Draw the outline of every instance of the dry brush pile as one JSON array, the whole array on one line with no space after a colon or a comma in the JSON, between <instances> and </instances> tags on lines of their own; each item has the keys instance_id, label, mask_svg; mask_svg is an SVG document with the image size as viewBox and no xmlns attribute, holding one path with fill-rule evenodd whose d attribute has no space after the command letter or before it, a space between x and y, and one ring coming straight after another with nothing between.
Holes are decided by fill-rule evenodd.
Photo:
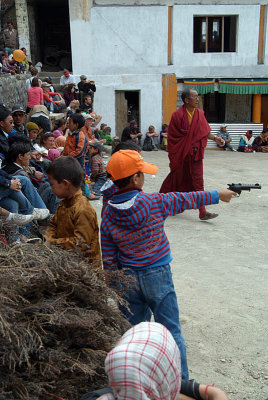
<instances>
[{"instance_id":1,"label":"dry brush pile","mask_svg":"<svg viewBox=\"0 0 268 400\"><path fill-rule=\"evenodd\" d=\"M54 246L49 248L44 245L24 245L11 248L0 242L0 400L13 399L53 399L44 392L59 396L67 400L77 400L85 393L97 387L105 386L104 360L107 352L128 327L128 323L123 319L117 307L119 297L105 284L103 271L92 268L78 255L60 249ZM115 278L119 281L123 277L119 275Z\"/></svg>"}]
</instances>

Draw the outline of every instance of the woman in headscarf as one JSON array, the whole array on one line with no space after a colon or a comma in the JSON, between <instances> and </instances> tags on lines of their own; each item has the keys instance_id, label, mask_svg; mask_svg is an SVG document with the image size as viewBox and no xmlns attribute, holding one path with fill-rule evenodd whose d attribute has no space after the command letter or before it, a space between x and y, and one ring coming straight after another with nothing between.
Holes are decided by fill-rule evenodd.
<instances>
[{"instance_id":1,"label":"woman in headscarf","mask_svg":"<svg viewBox=\"0 0 268 400\"><path fill-rule=\"evenodd\" d=\"M49 149L48 152L48 160L50 160L52 162L61 156L61 154L59 150L55 149Z\"/></svg>"},{"instance_id":2,"label":"woman in headscarf","mask_svg":"<svg viewBox=\"0 0 268 400\"><path fill-rule=\"evenodd\" d=\"M105 370L107 374L109 382L109 388L104 389L87 394L80 400L91 400L93 399L104 400L182 400L186 399L227 400L225 393L211 385L200 385L194 381L185 381L181 379L180 352L171 334L165 327L158 323L147 322L143 322L128 330L122 337L115 347L107 356L105 362Z\"/></svg>"},{"instance_id":3,"label":"woman in headscarf","mask_svg":"<svg viewBox=\"0 0 268 400\"><path fill-rule=\"evenodd\" d=\"M245 135L243 135L240 139L239 145L238 147L238 151L240 152L244 152L248 153L249 152L253 152L252 146L254 139L252 132L252 130L248 130Z\"/></svg>"},{"instance_id":4,"label":"woman in headscarf","mask_svg":"<svg viewBox=\"0 0 268 400\"><path fill-rule=\"evenodd\" d=\"M254 151L261 152L268 152L268 129L264 129L261 134L261 135L256 137L253 143L252 147Z\"/></svg>"}]
</instances>

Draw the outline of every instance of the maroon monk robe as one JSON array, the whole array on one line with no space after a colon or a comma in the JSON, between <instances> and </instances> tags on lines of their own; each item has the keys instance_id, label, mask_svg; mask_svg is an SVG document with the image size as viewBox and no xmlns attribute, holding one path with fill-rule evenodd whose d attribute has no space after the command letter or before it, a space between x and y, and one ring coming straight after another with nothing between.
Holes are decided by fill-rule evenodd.
<instances>
[{"instance_id":1,"label":"maroon monk robe","mask_svg":"<svg viewBox=\"0 0 268 400\"><path fill-rule=\"evenodd\" d=\"M170 162L170 172L164 181L159 192L166 193L176 191L187 192L204 190L203 173L203 164L204 152L207 142L207 136L211 129L206 119L202 110L196 108L193 116L191 126L189 122L185 104L172 114L171 120L168 129L168 144L167 149ZM205 208L201 207L199 216L202 217L206 212Z\"/></svg>"}]
</instances>

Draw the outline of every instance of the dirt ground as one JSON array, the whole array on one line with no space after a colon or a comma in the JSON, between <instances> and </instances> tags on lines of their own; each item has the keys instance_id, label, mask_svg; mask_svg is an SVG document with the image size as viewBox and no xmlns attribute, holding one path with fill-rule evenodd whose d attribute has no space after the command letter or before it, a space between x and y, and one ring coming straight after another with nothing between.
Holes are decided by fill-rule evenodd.
<instances>
[{"instance_id":1,"label":"dirt ground","mask_svg":"<svg viewBox=\"0 0 268 400\"><path fill-rule=\"evenodd\" d=\"M267 306L268 302L267 280L268 194L267 176L268 166L268 155L255 153L249 154L209 150L205 152L204 170L205 188L208 190L225 188L228 183L261 183L262 189L242 193L240 198L235 198L230 202L208 207L211 211L219 213L219 217L209 222L199 222L198 211L187 211L183 214L168 218L165 225L166 232L171 244L173 259L171 264L178 301L183 332L187 346L190 377L206 384L212 383L226 391L230 400L263 400L268 398L267 340L268 326ZM160 168L158 173L154 178L146 174L144 190L148 192L158 191L169 170L167 153L163 151L143 153L145 160L156 164ZM101 202L94 202L100 221Z\"/></svg>"}]
</instances>

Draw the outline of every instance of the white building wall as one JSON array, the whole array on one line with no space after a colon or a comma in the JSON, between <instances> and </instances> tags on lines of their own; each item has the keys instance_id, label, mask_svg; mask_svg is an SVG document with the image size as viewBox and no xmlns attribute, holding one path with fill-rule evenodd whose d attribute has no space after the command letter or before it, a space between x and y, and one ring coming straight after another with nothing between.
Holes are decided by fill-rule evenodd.
<instances>
[{"instance_id":1,"label":"white building wall","mask_svg":"<svg viewBox=\"0 0 268 400\"><path fill-rule=\"evenodd\" d=\"M182 78L187 77L197 77L228 78L232 77L236 78L261 77L267 75L267 69L266 72L262 66L257 66L259 24L260 6L254 5L244 5L240 6L226 5L214 6L216 5L184 6L174 6L173 24L174 28L173 39L174 69L177 76ZM237 32L237 51L233 53L193 53L193 16L213 16L215 15L238 15Z\"/></svg>"},{"instance_id":2,"label":"white building wall","mask_svg":"<svg viewBox=\"0 0 268 400\"><path fill-rule=\"evenodd\" d=\"M115 129L115 90L140 90L140 102L141 128L144 133L151 123L160 129L162 118L162 74L169 73L175 73L178 78L194 78L203 77L220 78L267 77L268 51L268 38L266 29L265 65L257 65L260 5L173 5L173 65L167 65L168 29L168 6L161 6L99 6L94 6L80 17L74 7L70 9L70 20L72 47L73 72L79 82L79 75L83 73L96 81L97 91L94 101L96 110L103 115L103 121ZM237 36L237 51L233 53L193 53L193 15L238 15Z\"/></svg>"}]
</instances>

